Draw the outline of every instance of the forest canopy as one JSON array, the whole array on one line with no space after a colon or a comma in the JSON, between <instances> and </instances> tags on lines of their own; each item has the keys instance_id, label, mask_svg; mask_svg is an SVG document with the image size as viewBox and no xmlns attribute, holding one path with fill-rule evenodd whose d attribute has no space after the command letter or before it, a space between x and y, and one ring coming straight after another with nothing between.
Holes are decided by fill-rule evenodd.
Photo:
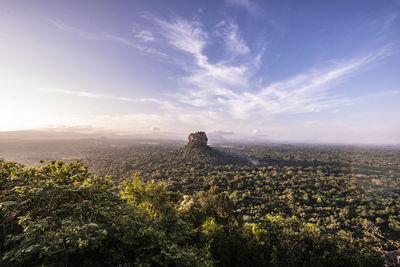
<instances>
[{"instance_id":1,"label":"forest canopy","mask_svg":"<svg viewBox=\"0 0 400 267\"><path fill-rule=\"evenodd\" d=\"M284 266L366 266L379 265L381 260L381 251L369 243L353 237L352 233L344 230L333 234L297 217L286 217L268 214L256 222L245 222L237 211L237 207L227 194L214 185L207 191L200 191L191 195L170 191L165 183L155 181L143 182L137 174L126 180L117 188L108 177L93 175L85 164L79 161L68 163L61 161L52 161L37 167L26 167L17 163L0 160L1 251L0 260L2 266L24 265L29 266L49 265L66 266L113 266L117 265L130 266Z\"/></svg>"}]
</instances>

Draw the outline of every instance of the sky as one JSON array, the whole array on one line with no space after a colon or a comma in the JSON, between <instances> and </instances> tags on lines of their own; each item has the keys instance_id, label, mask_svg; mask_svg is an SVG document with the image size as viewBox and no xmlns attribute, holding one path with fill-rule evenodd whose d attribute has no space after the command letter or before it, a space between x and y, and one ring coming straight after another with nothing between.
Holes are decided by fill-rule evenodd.
<instances>
[{"instance_id":1,"label":"sky","mask_svg":"<svg viewBox=\"0 0 400 267\"><path fill-rule=\"evenodd\" d=\"M1 0L0 5L0 101L0 131L39 129L55 129L92 133L140 134L149 136L186 136L191 132L204 130L215 139L224 140L400 144L400 0L324 1L215 0L211 1L144 0L30 1Z\"/></svg>"}]
</instances>

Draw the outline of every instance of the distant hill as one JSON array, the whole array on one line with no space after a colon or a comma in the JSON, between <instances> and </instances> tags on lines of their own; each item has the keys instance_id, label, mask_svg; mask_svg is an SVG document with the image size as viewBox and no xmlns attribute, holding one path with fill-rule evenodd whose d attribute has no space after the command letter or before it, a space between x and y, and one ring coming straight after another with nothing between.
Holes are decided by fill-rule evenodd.
<instances>
[{"instance_id":1,"label":"distant hill","mask_svg":"<svg viewBox=\"0 0 400 267\"><path fill-rule=\"evenodd\" d=\"M121 148L114 147L106 150L102 149L95 150L87 157L86 162L101 175L112 175L117 182L133 176L138 171L144 180L162 180L171 182L172 188L181 190L184 183L194 188L201 183L194 182L192 181L199 180L203 181L208 175L208 170L215 168L218 169L224 169L227 165L247 167L252 169L253 165L247 157L219 150L215 148L211 147L207 144L207 138L206 133L189 137L188 143L180 148L170 146L163 151L158 150L154 150L150 147L145 151L139 151L138 148L131 147Z\"/></svg>"},{"instance_id":2,"label":"distant hill","mask_svg":"<svg viewBox=\"0 0 400 267\"><path fill-rule=\"evenodd\" d=\"M185 146L178 150L171 153L171 158L174 163L181 164L191 165L206 164L221 165L232 164L250 164L249 160L243 157L218 150L204 143L196 141L191 141L193 142L188 142Z\"/></svg>"},{"instance_id":3,"label":"distant hill","mask_svg":"<svg viewBox=\"0 0 400 267\"><path fill-rule=\"evenodd\" d=\"M94 139L102 139L106 138L111 139L160 139L160 133L146 134L119 134L109 131L104 131L91 128L77 127L66 127L64 128L55 128L43 129L29 130L7 131L0 131L0 141L5 140L35 140L39 141L60 140ZM162 139L169 140L179 140L176 136L170 133L162 133Z\"/></svg>"}]
</instances>

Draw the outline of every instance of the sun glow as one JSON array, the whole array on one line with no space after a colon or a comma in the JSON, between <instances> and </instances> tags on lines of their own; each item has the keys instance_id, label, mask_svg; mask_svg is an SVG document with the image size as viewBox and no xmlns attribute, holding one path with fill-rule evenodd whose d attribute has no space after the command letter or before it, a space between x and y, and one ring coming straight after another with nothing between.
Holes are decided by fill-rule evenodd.
<instances>
[{"instance_id":1,"label":"sun glow","mask_svg":"<svg viewBox=\"0 0 400 267\"><path fill-rule=\"evenodd\" d=\"M9 80L0 80L0 86L1 90L0 95L1 102L0 109L1 114L5 114L1 118L0 131L8 131L43 128L49 125L60 124L60 119L57 118L57 110L52 111L48 110L48 104L51 99L47 96L42 94L30 86L20 82L20 83L13 82Z\"/></svg>"}]
</instances>

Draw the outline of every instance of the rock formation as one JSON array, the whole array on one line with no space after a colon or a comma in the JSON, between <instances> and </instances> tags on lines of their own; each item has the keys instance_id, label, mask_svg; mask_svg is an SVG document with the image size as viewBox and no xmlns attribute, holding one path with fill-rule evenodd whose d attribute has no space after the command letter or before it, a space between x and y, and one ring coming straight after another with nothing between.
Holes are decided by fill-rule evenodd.
<instances>
[{"instance_id":1,"label":"rock formation","mask_svg":"<svg viewBox=\"0 0 400 267\"><path fill-rule=\"evenodd\" d=\"M198 132L197 132L189 134L188 139L188 144L196 142L206 145L207 145L208 140L207 136L205 132L200 131Z\"/></svg>"},{"instance_id":2,"label":"rock formation","mask_svg":"<svg viewBox=\"0 0 400 267\"><path fill-rule=\"evenodd\" d=\"M383 255L382 257L384 262L383 266L400 266L400 248L399 250L391 251L384 254Z\"/></svg>"},{"instance_id":3,"label":"rock formation","mask_svg":"<svg viewBox=\"0 0 400 267\"><path fill-rule=\"evenodd\" d=\"M171 158L174 162L170 164L177 166L181 164L201 168L208 164L217 165L237 164L240 165L249 165L250 163L247 159L240 156L231 154L211 147L207 144L208 140L207 136L205 132L199 131L188 135L188 143L183 147L176 151L172 152Z\"/></svg>"}]
</instances>

